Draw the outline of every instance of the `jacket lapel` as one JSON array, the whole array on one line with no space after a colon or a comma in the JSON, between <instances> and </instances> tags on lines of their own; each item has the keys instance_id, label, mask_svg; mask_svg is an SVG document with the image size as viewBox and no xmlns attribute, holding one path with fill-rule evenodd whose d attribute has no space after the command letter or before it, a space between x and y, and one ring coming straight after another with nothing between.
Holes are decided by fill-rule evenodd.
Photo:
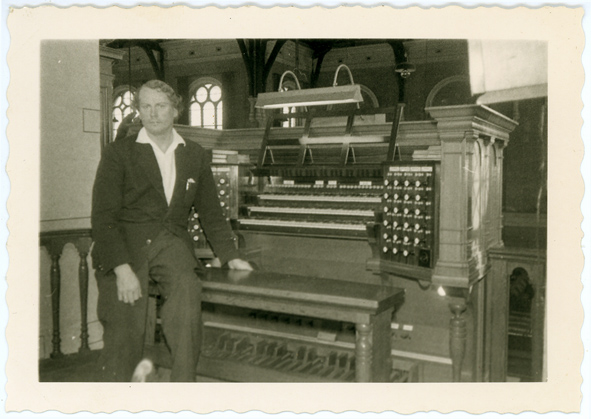
<instances>
[{"instance_id":1,"label":"jacket lapel","mask_svg":"<svg viewBox=\"0 0 591 419\"><path fill-rule=\"evenodd\" d=\"M166 198L164 190L162 176L153 150L151 144L133 143L136 150L137 162L144 172L147 178L162 198L166 203Z\"/></svg>"},{"instance_id":2,"label":"jacket lapel","mask_svg":"<svg viewBox=\"0 0 591 419\"><path fill-rule=\"evenodd\" d=\"M189 154L186 149L186 145L178 145L175 151L175 156L176 176L175 185L171 202L170 206L173 207L177 200L182 200L185 194L186 190L186 183L189 176L189 170L191 162L190 163Z\"/></svg>"}]
</instances>

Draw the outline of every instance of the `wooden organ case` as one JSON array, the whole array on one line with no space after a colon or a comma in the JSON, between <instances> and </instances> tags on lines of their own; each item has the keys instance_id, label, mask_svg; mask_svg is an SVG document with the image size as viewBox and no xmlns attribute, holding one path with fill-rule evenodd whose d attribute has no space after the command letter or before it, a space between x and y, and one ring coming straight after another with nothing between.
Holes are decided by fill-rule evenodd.
<instances>
[{"instance_id":1,"label":"wooden organ case","mask_svg":"<svg viewBox=\"0 0 591 419\"><path fill-rule=\"evenodd\" d=\"M488 296L494 287L503 286L487 280L490 267L489 249L502 246L502 168L503 150L516 123L508 118L484 106L467 105L461 106L427 108L427 112L435 121L429 129L436 135L438 144L429 151L414 150L410 159L387 163L384 175L382 206L373 225L367 226L373 255L367 264L368 269L382 276L383 281L402 286L406 282L407 300L396 321L412 325L406 340L400 337L393 342L393 349L425 359L437 356L444 365L449 358L453 380L487 381L499 366L492 362L492 301ZM443 329L441 319L445 302L452 313L447 334ZM425 374L427 380L446 380L446 373L433 368ZM428 332L432 334L430 342L423 338ZM418 282L416 287L408 283L408 279Z\"/></svg>"},{"instance_id":2,"label":"wooden organ case","mask_svg":"<svg viewBox=\"0 0 591 419\"><path fill-rule=\"evenodd\" d=\"M494 298L506 287L489 279L489 249L502 247L502 177L503 151L516 122L482 105L426 108L432 120L399 122L401 108L377 109L368 117L360 110L349 112L310 112L269 116L260 147L241 150L259 159L247 182L239 180L237 188L229 188L230 194L239 193L241 199L232 201L229 217L235 229L249 240L261 235L287 241L284 236L293 237L292 249L307 244L310 237L322 244L334 242L336 247L330 250L329 271L319 276L405 289L404 303L395 312L391 326L392 381L487 381L500 378L500 360L493 355L494 333L504 333L493 320ZM207 351L221 349L232 361L232 369L220 367L230 380L237 364L232 357L240 357L242 347L254 348L262 366L274 366L284 356L299 362L301 372L316 365L331 363L341 369L342 377L350 377L355 361L352 351L351 331L338 326L325 331L323 323L311 317L282 315L261 311L234 312L215 309L211 317L205 317ZM265 269L290 274L318 275L318 264L305 266L280 263L285 259L273 259L273 252L290 251L271 246L263 250L262 264ZM345 272L352 263L348 260L336 260L345 241L371 248L365 271ZM276 372L258 368L261 380L318 381L319 376ZM221 143L234 149L241 139L255 145L254 131L244 130L239 133L232 132ZM273 127L281 118L301 118L305 125L297 130ZM381 113L389 113L393 122L387 123L377 117ZM324 124L329 118L338 119L339 125Z\"/></svg>"}]
</instances>

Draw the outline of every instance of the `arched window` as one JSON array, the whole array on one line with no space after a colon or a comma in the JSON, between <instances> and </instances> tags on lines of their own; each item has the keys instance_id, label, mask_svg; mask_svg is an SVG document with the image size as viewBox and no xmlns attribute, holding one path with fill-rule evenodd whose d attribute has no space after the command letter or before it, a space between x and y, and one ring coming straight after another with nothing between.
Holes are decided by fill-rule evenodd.
<instances>
[{"instance_id":1,"label":"arched window","mask_svg":"<svg viewBox=\"0 0 591 419\"><path fill-rule=\"evenodd\" d=\"M114 99L113 102L112 119L113 135L112 139L116 137L117 130L121 122L127 115L131 114L133 110L131 106L132 105L133 97L135 93L135 89L130 90L129 85L116 87L113 94Z\"/></svg>"},{"instance_id":2,"label":"arched window","mask_svg":"<svg viewBox=\"0 0 591 419\"><path fill-rule=\"evenodd\" d=\"M223 110L222 85L217 79L206 77L208 78L201 78L191 84L190 88L189 115L189 124L193 126L216 129L222 129L223 125Z\"/></svg>"},{"instance_id":3,"label":"arched window","mask_svg":"<svg viewBox=\"0 0 591 419\"><path fill-rule=\"evenodd\" d=\"M425 105L425 108L437 106L448 106L474 103L474 100L471 94L469 77L464 75L456 75L444 79L439 82L432 88L427 97Z\"/></svg>"}]
</instances>

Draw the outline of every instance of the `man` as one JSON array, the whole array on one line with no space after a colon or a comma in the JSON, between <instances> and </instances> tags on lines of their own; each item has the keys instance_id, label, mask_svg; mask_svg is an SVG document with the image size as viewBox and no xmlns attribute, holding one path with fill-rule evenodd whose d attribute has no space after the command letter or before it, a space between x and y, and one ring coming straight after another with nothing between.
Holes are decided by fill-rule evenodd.
<instances>
[{"instance_id":1,"label":"man","mask_svg":"<svg viewBox=\"0 0 591 419\"><path fill-rule=\"evenodd\" d=\"M102 381L130 381L135 365L141 360L144 340L149 280L155 281L164 299L161 313L163 332L172 355L171 381L194 381L201 340L201 286L194 270L200 265L195 257L187 227L190 210L194 206L199 215L202 226L218 258L232 269L252 270L250 264L242 259L234 244L232 232L222 214L212 173L205 152L199 145L181 138L172 126L181 111L182 99L164 82L153 80L143 85L137 93L134 105L144 126L139 133L116 141L105 147L97 172L93 191L92 224L94 241L93 262L96 269L99 294L97 312L104 329L103 339L104 345L99 361Z\"/></svg>"}]
</instances>

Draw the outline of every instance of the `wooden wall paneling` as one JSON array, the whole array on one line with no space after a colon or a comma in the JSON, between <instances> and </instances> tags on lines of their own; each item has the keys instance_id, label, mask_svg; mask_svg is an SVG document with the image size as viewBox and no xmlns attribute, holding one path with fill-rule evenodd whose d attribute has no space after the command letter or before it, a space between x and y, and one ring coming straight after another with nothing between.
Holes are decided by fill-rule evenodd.
<instances>
[{"instance_id":1,"label":"wooden wall paneling","mask_svg":"<svg viewBox=\"0 0 591 419\"><path fill-rule=\"evenodd\" d=\"M543 381L544 359L544 342L546 338L544 330L546 304L546 255L544 251L538 251L529 249L505 248L500 247L491 250L491 278L489 282L491 289L488 312L491 317L491 346L494 350L490 357L491 381L504 381L507 374L509 315L510 276L515 268L522 268L526 270L534 288L534 296L531 309L531 380L536 381Z\"/></svg>"}]
</instances>

